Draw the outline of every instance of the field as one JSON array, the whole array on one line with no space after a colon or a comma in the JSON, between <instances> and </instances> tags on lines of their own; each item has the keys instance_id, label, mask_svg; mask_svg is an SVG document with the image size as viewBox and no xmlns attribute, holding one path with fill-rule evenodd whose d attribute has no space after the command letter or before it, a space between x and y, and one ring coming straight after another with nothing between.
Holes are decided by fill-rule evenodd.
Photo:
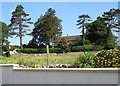
<instances>
[{"instance_id":1,"label":"field","mask_svg":"<svg viewBox=\"0 0 120 86\"><path fill-rule=\"evenodd\" d=\"M0 59L1 58L0 64L16 64L23 65L31 67L34 67L36 65L42 66L45 65L46 67L47 63L47 55L37 56L31 56L33 55L29 56L23 55L18 54L14 54L16 55L12 55L12 56L8 58L6 57L2 57L1 55ZM79 55L80 54L63 54L59 55L50 55L50 64L70 64L74 62L75 60Z\"/></svg>"},{"instance_id":2,"label":"field","mask_svg":"<svg viewBox=\"0 0 120 86\"><path fill-rule=\"evenodd\" d=\"M32 55L28 55L14 54L16 55L12 55L11 57L4 57L0 56L1 62L0 60L0 64L16 64L23 65L29 67L37 67L46 66L47 64L47 55L42 55L40 56L36 55L38 56ZM54 65L57 64L71 64L75 62L73 61L77 60L75 59L84 53L70 53L68 54L62 54L54 55L50 55L50 64ZM93 52L91 53L95 53L97 52Z\"/></svg>"}]
</instances>

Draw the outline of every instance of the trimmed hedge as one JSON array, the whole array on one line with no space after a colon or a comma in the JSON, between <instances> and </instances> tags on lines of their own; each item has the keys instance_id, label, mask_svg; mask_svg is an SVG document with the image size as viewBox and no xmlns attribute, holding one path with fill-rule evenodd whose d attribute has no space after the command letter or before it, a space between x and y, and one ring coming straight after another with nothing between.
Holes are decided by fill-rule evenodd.
<instances>
[{"instance_id":1,"label":"trimmed hedge","mask_svg":"<svg viewBox=\"0 0 120 86\"><path fill-rule=\"evenodd\" d=\"M99 51L105 48L104 47L104 46L99 45L95 45L93 48L94 51Z\"/></svg>"},{"instance_id":2,"label":"trimmed hedge","mask_svg":"<svg viewBox=\"0 0 120 86\"><path fill-rule=\"evenodd\" d=\"M60 48L50 48L49 51L51 53L62 53L62 49Z\"/></svg>"},{"instance_id":3,"label":"trimmed hedge","mask_svg":"<svg viewBox=\"0 0 120 86\"><path fill-rule=\"evenodd\" d=\"M73 46L71 51L74 52L87 51L92 51L93 49L93 45L85 45L81 46Z\"/></svg>"},{"instance_id":4,"label":"trimmed hedge","mask_svg":"<svg viewBox=\"0 0 120 86\"><path fill-rule=\"evenodd\" d=\"M23 48L25 49L21 49L20 52L25 53L46 53L47 52L46 48ZM62 52L61 48L50 48L49 51L51 53L62 53Z\"/></svg>"}]
</instances>

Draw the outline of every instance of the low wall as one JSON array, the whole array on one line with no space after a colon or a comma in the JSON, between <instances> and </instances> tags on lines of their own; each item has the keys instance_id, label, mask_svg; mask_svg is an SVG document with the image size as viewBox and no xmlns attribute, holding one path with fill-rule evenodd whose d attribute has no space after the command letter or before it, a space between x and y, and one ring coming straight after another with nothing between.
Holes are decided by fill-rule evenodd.
<instances>
[{"instance_id":1,"label":"low wall","mask_svg":"<svg viewBox=\"0 0 120 86\"><path fill-rule=\"evenodd\" d=\"M1 84L118 84L119 76L118 68L18 68L18 65L16 64L1 64L0 66L1 72L0 72L2 77Z\"/></svg>"}]
</instances>

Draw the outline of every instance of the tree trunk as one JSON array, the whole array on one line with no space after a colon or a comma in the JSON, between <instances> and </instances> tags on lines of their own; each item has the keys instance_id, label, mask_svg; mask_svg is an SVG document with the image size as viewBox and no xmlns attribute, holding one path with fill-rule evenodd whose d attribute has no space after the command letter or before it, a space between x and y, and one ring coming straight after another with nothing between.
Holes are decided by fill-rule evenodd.
<instances>
[{"instance_id":1,"label":"tree trunk","mask_svg":"<svg viewBox=\"0 0 120 86\"><path fill-rule=\"evenodd\" d=\"M21 16L18 18L20 18L19 25L19 31L20 43L20 48L23 49L22 42L22 25Z\"/></svg>"},{"instance_id":2,"label":"tree trunk","mask_svg":"<svg viewBox=\"0 0 120 86\"><path fill-rule=\"evenodd\" d=\"M22 42L22 36L20 36L20 48L23 49Z\"/></svg>"},{"instance_id":3,"label":"tree trunk","mask_svg":"<svg viewBox=\"0 0 120 86\"><path fill-rule=\"evenodd\" d=\"M106 40L107 38L106 43L107 45L108 41L109 43L110 37L111 26L108 26L107 29L107 35Z\"/></svg>"},{"instance_id":4,"label":"tree trunk","mask_svg":"<svg viewBox=\"0 0 120 86\"><path fill-rule=\"evenodd\" d=\"M52 42L52 48L54 48L54 42Z\"/></svg>"},{"instance_id":5,"label":"tree trunk","mask_svg":"<svg viewBox=\"0 0 120 86\"><path fill-rule=\"evenodd\" d=\"M82 32L83 34L82 39L83 45L85 40L84 31L84 26Z\"/></svg>"},{"instance_id":6,"label":"tree trunk","mask_svg":"<svg viewBox=\"0 0 120 86\"><path fill-rule=\"evenodd\" d=\"M53 38L52 44L52 48L54 48L55 44L55 38Z\"/></svg>"},{"instance_id":7,"label":"tree trunk","mask_svg":"<svg viewBox=\"0 0 120 86\"><path fill-rule=\"evenodd\" d=\"M82 34L82 42L84 46L85 37L84 34L84 24L83 22Z\"/></svg>"}]
</instances>

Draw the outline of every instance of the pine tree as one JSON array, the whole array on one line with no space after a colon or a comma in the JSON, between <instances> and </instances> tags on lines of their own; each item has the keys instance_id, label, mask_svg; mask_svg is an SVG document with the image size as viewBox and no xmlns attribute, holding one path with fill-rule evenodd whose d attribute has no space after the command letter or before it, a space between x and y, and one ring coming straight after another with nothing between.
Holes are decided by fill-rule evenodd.
<instances>
[{"instance_id":1,"label":"pine tree","mask_svg":"<svg viewBox=\"0 0 120 86\"><path fill-rule=\"evenodd\" d=\"M105 22L107 26L107 32L106 39L107 37L106 43L107 43L111 40L112 40L110 35L111 33L111 29L114 28L118 28L116 29L120 28L120 24L119 20L120 10L118 9L111 9L107 12L103 12L105 13L102 15Z\"/></svg>"},{"instance_id":2,"label":"pine tree","mask_svg":"<svg viewBox=\"0 0 120 86\"><path fill-rule=\"evenodd\" d=\"M83 15L85 14L79 16L79 20L77 20L77 26L79 26L78 30L79 29L83 28L82 29L82 42L84 45L85 37L85 29L88 22L88 21L92 21L90 20L90 16L88 15Z\"/></svg>"},{"instance_id":3,"label":"pine tree","mask_svg":"<svg viewBox=\"0 0 120 86\"><path fill-rule=\"evenodd\" d=\"M57 43L59 35L60 37L62 33L62 25L61 24L62 20L57 17L55 13L57 11L53 10L55 9L49 8L45 14L40 16L40 17L34 25L36 27L33 29L32 36L33 34L33 38L38 44L39 45L43 44L48 45L51 43L52 43L52 47L56 46L55 45L55 43Z\"/></svg>"},{"instance_id":4,"label":"pine tree","mask_svg":"<svg viewBox=\"0 0 120 86\"><path fill-rule=\"evenodd\" d=\"M9 35L9 29L8 25L3 22L0 22L0 54L2 54L2 51L9 51L9 43L8 39Z\"/></svg>"},{"instance_id":5,"label":"pine tree","mask_svg":"<svg viewBox=\"0 0 120 86\"><path fill-rule=\"evenodd\" d=\"M9 25L10 27L10 35L17 35L15 36L20 38L20 48L24 48L22 46L22 37L26 35L28 35L28 31L30 31L30 29L26 29L30 26L27 24L32 24L32 22L30 22L31 18L26 18L30 15L28 14L24 11L24 7L21 5L17 5L16 9L14 9L16 10L12 12L12 17L10 21L11 21L11 24Z\"/></svg>"}]
</instances>

